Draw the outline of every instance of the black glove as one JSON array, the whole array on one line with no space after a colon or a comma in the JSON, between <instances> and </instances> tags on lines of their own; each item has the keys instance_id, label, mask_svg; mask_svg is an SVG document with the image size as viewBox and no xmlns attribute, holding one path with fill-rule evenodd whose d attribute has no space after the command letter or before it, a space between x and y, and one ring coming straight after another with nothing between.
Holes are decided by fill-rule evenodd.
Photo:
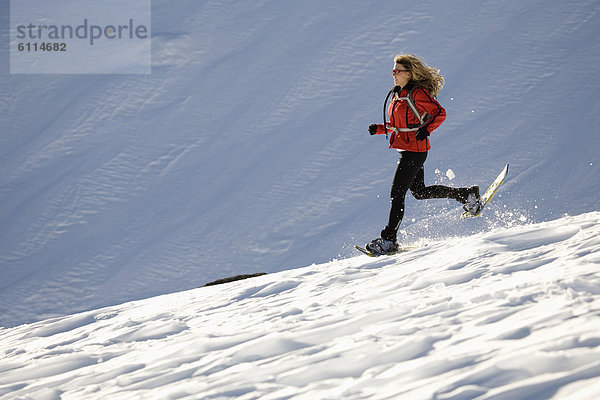
<instances>
[{"instance_id":1,"label":"black glove","mask_svg":"<svg viewBox=\"0 0 600 400\"><path fill-rule=\"evenodd\" d=\"M417 141L422 141L426 139L430 134L426 128L427 127L420 127L416 133L416 137Z\"/></svg>"},{"instance_id":2,"label":"black glove","mask_svg":"<svg viewBox=\"0 0 600 400\"><path fill-rule=\"evenodd\" d=\"M377 131L378 125L376 124L371 124L368 129L370 134L371 135L375 135Z\"/></svg>"}]
</instances>

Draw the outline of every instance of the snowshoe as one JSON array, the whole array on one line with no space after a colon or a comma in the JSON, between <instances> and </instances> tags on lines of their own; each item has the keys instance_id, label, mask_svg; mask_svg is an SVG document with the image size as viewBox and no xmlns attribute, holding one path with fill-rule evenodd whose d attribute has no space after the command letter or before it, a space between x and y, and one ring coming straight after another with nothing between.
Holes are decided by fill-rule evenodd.
<instances>
[{"instance_id":1,"label":"snowshoe","mask_svg":"<svg viewBox=\"0 0 600 400\"><path fill-rule=\"evenodd\" d=\"M396 254L399 249L398 243L394 241L387 240L382 238L378 238L373 240L364 247L370 253L375 256Z\"/></svg>"}]
</instances>

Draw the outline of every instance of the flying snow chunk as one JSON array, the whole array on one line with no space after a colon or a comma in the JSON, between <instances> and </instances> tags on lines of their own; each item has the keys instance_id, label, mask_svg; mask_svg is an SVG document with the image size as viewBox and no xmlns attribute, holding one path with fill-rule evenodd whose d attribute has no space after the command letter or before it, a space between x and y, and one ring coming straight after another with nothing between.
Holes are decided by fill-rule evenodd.
<instances>
[{"instance_id":1,"label":"flying snow chunk","mask_svg":"<svg viewBox=\"0 0 600 400\"><path fill-rule=\"evenodd\" d=\"M455 177L456 176L452 169L448 169L446 172L446 176L449 180L453 180Z\"/></svg>"}]
</instances>

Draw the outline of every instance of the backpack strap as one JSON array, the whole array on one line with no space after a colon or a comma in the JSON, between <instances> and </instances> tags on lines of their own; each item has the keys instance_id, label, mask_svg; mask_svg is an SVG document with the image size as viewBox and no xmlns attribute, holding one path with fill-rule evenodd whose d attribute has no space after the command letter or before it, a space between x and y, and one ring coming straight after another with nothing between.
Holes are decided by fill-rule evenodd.
<instances>
[{"instance_id":1,"label":"backpack strap","mask_svg":"<svg viewBox=\"0 0 600 400\"><path fill-rule=\"evenodd\" d=\"M412 94L414 90L418 87L416 84L410 83L406 86L408 86L408 94L404 97L400 97L397 92L392 100L406 100L408 106L411 111L415 117L419 120L419 124L408 124L408 128L396 128L388 125L387 128L396 132L412 132L416 131L423 126L428 122L430 118L429 114L425 113L422 116L419 112L412 98Z\"/></svg>"}]
</instances>

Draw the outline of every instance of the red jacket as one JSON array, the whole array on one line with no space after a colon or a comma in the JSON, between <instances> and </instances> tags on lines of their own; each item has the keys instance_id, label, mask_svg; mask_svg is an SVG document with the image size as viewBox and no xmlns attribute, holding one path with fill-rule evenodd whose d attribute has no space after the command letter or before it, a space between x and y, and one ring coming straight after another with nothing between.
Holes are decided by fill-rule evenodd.
<instances>
[{"instance_id":1,"label":"red jacket","mask_svg":"<svg viewBox=\"0 0 600 400\"><path fill-rule=\"evenodd\" d=\"M411 98L420 114L424 115L426 112L429 116L428 122L425 126L427 130L431 133L442 124L446 117L446 111L429 93L426 89L419 86L412 91ZM419 121L409 107L406 100L398 100L398 97L406 97L408 93L407 87L400 92L399 96L395 96L388 108L388 114L390 119L388 126L402 129L419 124ZM418 152L423 152L428 151L431 147L428 138L422 142L417 141L415 136L416 132L396 132L388 128L387 132L390 136L390 148ZM383 124L379 124L377 128L376 134L385 134Z\"/></svg>"}]
</instances>

